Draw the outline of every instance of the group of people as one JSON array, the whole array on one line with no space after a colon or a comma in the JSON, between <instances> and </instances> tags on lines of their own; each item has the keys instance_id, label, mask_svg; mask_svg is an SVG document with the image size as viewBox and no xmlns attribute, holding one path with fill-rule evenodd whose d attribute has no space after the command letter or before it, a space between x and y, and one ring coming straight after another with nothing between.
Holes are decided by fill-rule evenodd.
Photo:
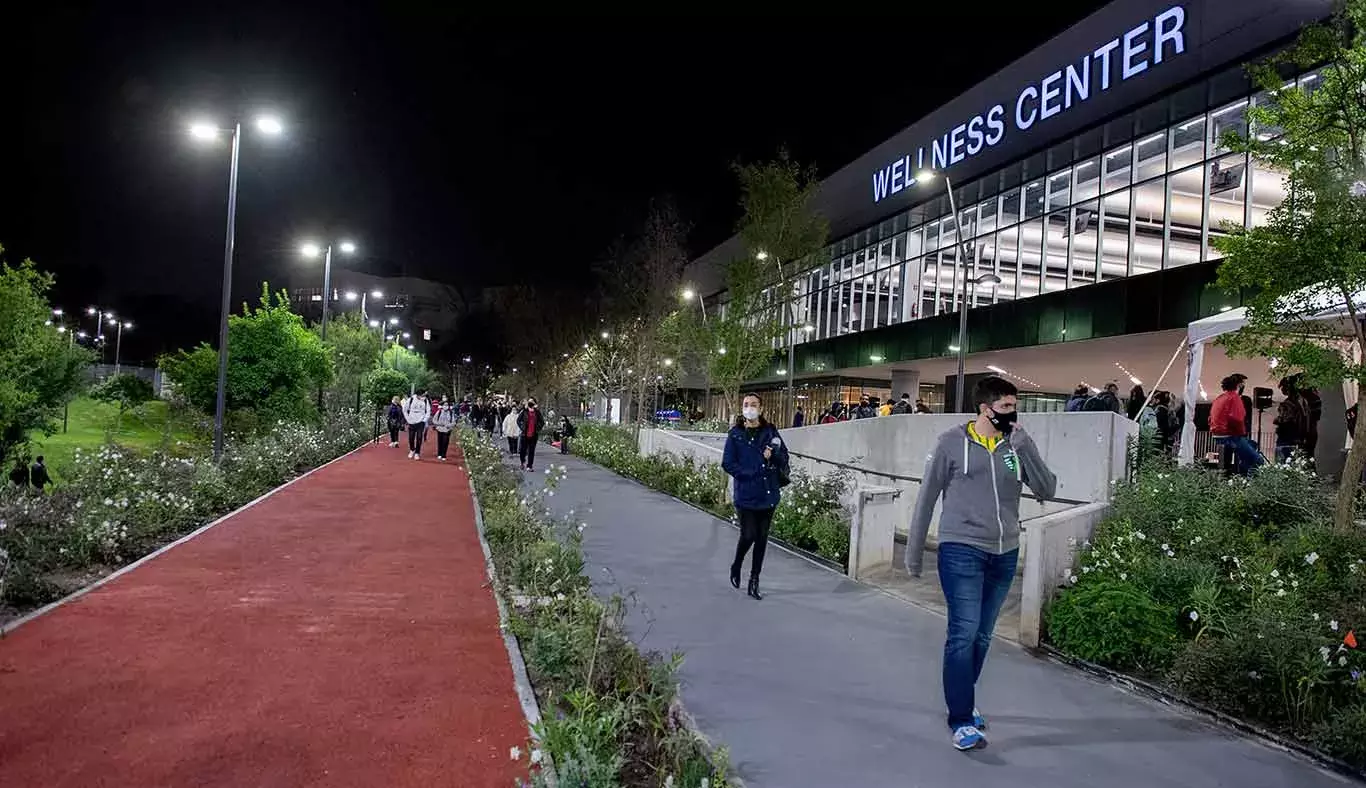
<instances>
[{"instance_id":1,"label":"group of people","mask_svg":"<svg viewBox=\"0 0 1366 788\"><path fill-rule=\"evenodd\" d=\"M31 466L23 456L17 460L9 475L10 482L21 488L31 487L40 492L44 491L52 482L43 455L38 455Z\"/></svg>"},{"instance_id":2,"label":"group of people","mask_svg":"<svg viewBox=\"0 0 1366 788\"><path fill-rule=\"evenodd\" d=\"M828 424L852 420L904 414L927 414L933 412L923 399L912 399L909 393L903 392L898 400L881 403L879 397L863 394L857 404L832 403L820 419L820 424ZM803 427L806 419L800 406L795 411L793 427Z\"/></svg>"},{"instance_id":3,"label":"group of people","mask_svg":"<svg viewBox=\"0 0 1366 788\"><path fill-rule=\"evenodd\" d=\"M1258 441L1252 439L1252 414L1254 402L1244 393L1247 376L1239 373L1221 379L1221 393L1210 406L1209 429L1216 443L1228 454L1234 470L1243 475L1249 474L1266 463ZM1275 444L1274 457L1277 462L1287 462L1297 454L1312 460L1317 449L1319 424L1322 414L1322 400L1317 390L1304 384L1302 376L1283 377L1277 384L1283 399L1278 404L1273 422L1275 429Z\"/></svg>"},{"instance_id":4,"label":"group of people","mask_svg":"<svg viewBox=\"0 0 1366 788\"><path fill-rule=\"evenodd\" d=\"M971 750L985 746L987 721L976 706L975 687L983 669L994 626L1014 578L1019 557L1019 505L1025 485L1043 502L1054 495L1057 482L1031 438L1016 425L1018 389L1007 380L994 376L977 382L973 394L976 415L942 433L926 462L924 479L909 528L905 566L914 579L921 576L925 543L935 507L941 503L937 573L948 611L948 626L943 658L942 680L951 742L957 750ZM761 601L760 581L772 519L790 475L790 453L778 429L764 417L760 396L747 393L741 402L741 413L728 432L721 465L733 480L733 500L741 529L728 575L732 587L740 588L745 558L752 552L747 595Z\"/></svg>"},{"instance_id":5,"label":"group of people","mask_svg":"<svg viewBox=\"0 0 1366 788\"><path fill-rule=\"evenodd\" d=\"M428 431L434 432L437 440L436 459L446 461L452 431L459 422L492 435L501 435L508 440L509 453L518 455L522 470L533 471L537 445L544 435L551 433L550 425L554 418L553 412L547 416L538 406L534 397L520 402L464 398L461 402L451 402L445 394L433 399L424 388L405 398L394 396L387 410L386 418L391 447L399 447L399 432L406 431L408 436L408 458L420 460ZM578 432L568 416L562 416L553 436L558 442L562 455L569 452L569 439Z\"/></svg>"}]
</instances>

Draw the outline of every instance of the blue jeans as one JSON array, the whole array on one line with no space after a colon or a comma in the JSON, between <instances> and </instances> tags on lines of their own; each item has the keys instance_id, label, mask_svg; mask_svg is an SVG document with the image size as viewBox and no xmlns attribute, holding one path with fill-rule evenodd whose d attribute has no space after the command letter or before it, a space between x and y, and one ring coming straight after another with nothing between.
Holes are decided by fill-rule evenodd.
<instances>
[{"instance_id":1,"label":"blue jeans","mask_svg":"<svg viewBox=\"0 0 1366 788\"><path fill-rule=\"evenodd\" d=\"M1256 443L1244 436L1234 437L1216 437L1215 441L1218 445L1227 447L1232 450L1238 463L1238 472L1242 475L1247 475L1253 470L1262 466L1265 462Z\"/></svg>"},{"instance_id":2,"label":"blue jeans","mask_svg":"<svg viewBox=\"0 0 1366 788\"><path fill-rule=\"evenodd\" d=\"M980 676L991 641L996 620L1014 579L1018 560L1018 549L998 555L961 543L940 543L938 550L938 571L948 610L948 627L943 662L943 685L948 715L948 724L951 729L972 724L975 704L975 684Z\"/></svg>"}]
</instances>

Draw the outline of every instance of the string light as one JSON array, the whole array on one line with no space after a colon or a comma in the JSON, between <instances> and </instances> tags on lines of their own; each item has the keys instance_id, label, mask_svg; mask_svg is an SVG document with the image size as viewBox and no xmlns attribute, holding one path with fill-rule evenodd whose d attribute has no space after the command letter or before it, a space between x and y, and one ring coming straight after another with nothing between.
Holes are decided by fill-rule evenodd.
<instances>
[{"instance_id":1,"label":"string light","mask_svg":"<svg viewBox=\"0 0 1366 788\"><path fill-rule=\"evenodd\" d=\"M1130 371L1117 361L1113 363L1127 376L1134 385L1141 385L1142 381Z\"/></svg>"},{"instance_id":2,"label":"string light","mask_svg":"<svg viewBox=\"0 0 1366 788\"><path fill-rule=\"evenodd\" d=\"M1010 372L1000 367L993 365L988 365L987 368L1001 376L1011 378L1026 384L1036 389L1042 389L1041 385L1034 381L1019 375Z\"/></svg>"}]
</instances>

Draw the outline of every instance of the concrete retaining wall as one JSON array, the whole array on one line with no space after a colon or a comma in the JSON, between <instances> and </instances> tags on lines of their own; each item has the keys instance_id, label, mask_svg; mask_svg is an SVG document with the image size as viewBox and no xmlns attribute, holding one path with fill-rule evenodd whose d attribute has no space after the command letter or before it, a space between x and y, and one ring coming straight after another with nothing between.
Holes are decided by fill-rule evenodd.
<instances>
[{"instance_id":1,"label":"concrete retaining wall","mask_svg":"<svg viewBox=\"0 0 1366 788\"><path fill-rule=\"evenodd\" d=\"M1022 540L1023 553L1032 559L1026 560L1021 592L1021 610L1019 638L1022 644L1032 648L1040 644L1044 611L1059 588L1067 584L1068 570L1073 569L1074 557L1079 546L1092 535L1096 526L1108 515L1109 503L1092 503L1027 521Z\"/></svg>"}]
</instances>

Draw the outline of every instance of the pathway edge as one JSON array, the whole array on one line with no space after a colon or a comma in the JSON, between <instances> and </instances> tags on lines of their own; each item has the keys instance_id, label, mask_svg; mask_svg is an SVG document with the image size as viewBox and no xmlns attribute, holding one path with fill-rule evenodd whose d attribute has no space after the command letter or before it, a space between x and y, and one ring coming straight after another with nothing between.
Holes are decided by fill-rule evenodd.
<instances>
[{"instance_id":1,"label":"pathway edge","mask_svg":"<svg viewBox=\"0 0 1366 788\"><path fill-rule=\"evenodd\" d=\"M359 446L324 463L268 491L260 496L177 539L85 586L59 599L49 603L0 627L0 639L8 635L19 627L68 603L72 602L182 544L191 540L235 516L253 507L292 485L333 464L349 457L371 444L367 441Z\"/></svg>"},{"instance_id":2,"label":"pathway edge","mask_svg":"<svg viewBox=\"0 0 1366 788\"><path fill-rule=\"evenodd\" d=\"M485 536L482 512L476 489L466 463L462 462L459 470L465 473L469 485L477 535L484 557L488 586L496 604L499 618L499 628L509 659L514 681L514 688L528 726L530 737L539 742L535 728L541 720L539 705L527 673L525 662L515 635L509 630L507 608L499 592L491 550ZM551 762L547 757L542 765L549 785L553 788L558 783Z\"/></svg>"}]
</instances>

